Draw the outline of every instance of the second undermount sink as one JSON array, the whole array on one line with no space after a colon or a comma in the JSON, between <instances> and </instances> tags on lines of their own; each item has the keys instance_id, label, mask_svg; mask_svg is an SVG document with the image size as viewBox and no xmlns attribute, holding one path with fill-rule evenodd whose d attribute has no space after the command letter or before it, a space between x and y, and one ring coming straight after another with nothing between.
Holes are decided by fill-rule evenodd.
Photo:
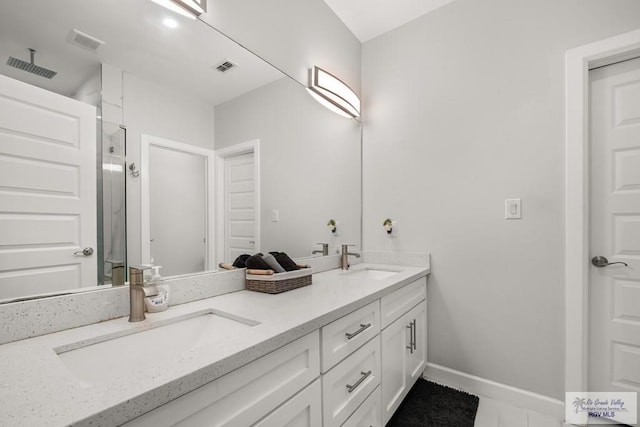
<instances>
[{"instance_id":1,"label":"second undermount sink","mask_svg":"<svg viewBox=\"0 0 640 427\"><path fill-rule=\"evenodd\" d=\"M397 270L374 268L367 267L365 268L355 268L344 273L347 275L360 278L366 280L383 280L395 275L400 272Z\"/></svg>"},{"instance_id":2,"label":"second undermount sink","mask_svg":"<svg viewBox=\"0 0 640 427\"><path fill-rule=\"evenodd\" d=\"M85 345L81 344L61 347L54 350L67 368L86 386L108 382L129 377L136 370L154 363L175 359L185 352L209 340L232 334L239 333L260 323L249 319L240 318L217 310L205 310L154 324L149 324L120 333L114 333L99 337Z\"/></svg>"}]
</instances>

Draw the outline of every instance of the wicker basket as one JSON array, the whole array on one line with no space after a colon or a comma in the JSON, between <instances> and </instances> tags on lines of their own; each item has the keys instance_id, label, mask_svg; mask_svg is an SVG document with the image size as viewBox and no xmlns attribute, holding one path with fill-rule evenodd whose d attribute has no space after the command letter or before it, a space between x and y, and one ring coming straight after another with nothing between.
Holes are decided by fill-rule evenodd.
<instances>
[{"instance_id":1,"label":"wicker basket","mask_svg":"<svg viewBox=\"0 0 640 427\"><path fill-rule=\"evenodd\" d=\"M271 275L272 276L246 274L246 289L253 291L275 294L287 291L312 284L312 268L303 268L303 269Z\"/></svg>"}]
</instances>

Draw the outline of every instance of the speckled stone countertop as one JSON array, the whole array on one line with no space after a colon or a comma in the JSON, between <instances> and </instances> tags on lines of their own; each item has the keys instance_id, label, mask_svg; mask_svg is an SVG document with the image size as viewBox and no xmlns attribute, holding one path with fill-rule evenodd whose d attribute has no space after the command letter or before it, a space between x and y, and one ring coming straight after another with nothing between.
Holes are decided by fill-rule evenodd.
<instances>
[{"instance_id":1,"label":"speckled stone countertop","mask_svg":"<svg viewBox=\"0 0 640 427\"><path fill-rule=\"evenodd\" d=\"M0 346L0 426L60 426L73 425L110 426L119 425L224 375L357 309L429 273L429 267L418 267L371 264L359 264L346 273L335 270L313 275L313 285L276 295L240 291L175 306L164 312L149 314L144 322L130 323L126 317L5 344ZM87 384L71 373L58 356L55 349L77 347L100 341L99 337L125 335L151 328L189 314L209 310L219 311L260 323L244 329L242 334L219 333L176 356L158 357L130 370L130 375L96 384ZM364 281L352 272L366 267L399 271L387 279ZM121 348L120 363L127 364L127 348Z\"/></svg>"}]
</instances>

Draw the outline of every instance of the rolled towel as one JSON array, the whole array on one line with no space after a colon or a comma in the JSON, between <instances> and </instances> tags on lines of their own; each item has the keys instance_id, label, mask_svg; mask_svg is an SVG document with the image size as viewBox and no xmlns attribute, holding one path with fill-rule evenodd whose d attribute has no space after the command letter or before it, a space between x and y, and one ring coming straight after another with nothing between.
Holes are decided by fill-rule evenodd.
<instances>
[{"instance_id":1,"label":"rolled towel","mask_svg":"<svg viewBox=\"0 0 640 427\"><path fill-rule=\"evenodd\" d=\"M271 255L273 255L277 262L287 271L291 271L298 270L299 268L296 263L296 262L291 259L286 253L282 252L270 252Z\"/></svg>"},{"instance_id":2,"label":"rolled towel","mask_svg":"<svg viewBox=\"0 0 640 427\"><path fill-rule=\"evenodd\" d=\"M273 275L275 271L271 270L263 270L247 269L246 272L247 274L258 275Z\"/></svg>"},{"instance_id":3,"label":"rolled towel","mask_svg":"<svg viewBox=\"0 0 640 427\"><path fill-rule=\"evenodd\" d=\"M272 270L272 267L262 258L262 254L257 254L250 257L246 259L246 268L250 269L267 270Z\"/></svg>"},{"instance_id":4,"label":"rolled towel","mask_svg":"<svg viewBox=\"0 0 640 427\"><path fill-rule=\"evenodd\" d=\"M286 270L280 265L272 254L267 253L262 256L263 260L267 262L275 272L275 273L279 273L286 272Z\"/></svg>"}]
</instances>

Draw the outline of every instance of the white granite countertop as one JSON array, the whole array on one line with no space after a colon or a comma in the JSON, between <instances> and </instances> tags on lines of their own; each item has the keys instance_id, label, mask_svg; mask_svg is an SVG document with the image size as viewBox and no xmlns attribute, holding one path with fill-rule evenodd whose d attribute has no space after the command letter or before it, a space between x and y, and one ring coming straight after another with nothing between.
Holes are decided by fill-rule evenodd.
<instances>
[{"instance_id":1,"label":"white granite countertop","mask_svg":"<svg viewBox=\"0 0 640 427\"><path fill-rule=\"evenodd\" d=\"M78 425L105 426L119 425L211 381L319 328L429 273L430 268L372 264L359 264L347 272L333 270L314 275L312 285L276 295L241 291L171 307L165 312L148 314L144 322L130 323L126 317L5 344L0 346L0 426L55 426ZM259 322L256 326L244 327L241 334L220 333L177 355L162 357L142 363L132 369L126 379L114 378L103 383L87 384L71 373L58 356L55 349L95 342L105 335L125 335L156 326L175 318L206 310L215 310ZM399 272L387 279L363 281L352 272L367 268L395 270ZM128 364L127 348L122 348L118 363Z\"/></svg>"}]
</instances>

